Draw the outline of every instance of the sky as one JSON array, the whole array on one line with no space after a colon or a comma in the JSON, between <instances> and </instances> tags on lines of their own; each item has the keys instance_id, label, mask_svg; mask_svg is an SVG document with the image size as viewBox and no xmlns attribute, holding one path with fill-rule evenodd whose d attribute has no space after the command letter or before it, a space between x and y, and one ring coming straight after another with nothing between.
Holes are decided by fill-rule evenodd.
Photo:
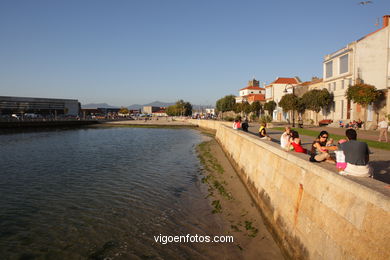
<instances>
[{"instance_id":1,"label":"sky","mask_svg":"<svg viewBox=\"0 0 390 260\"><path fill-rule=\"evenodd\" d=\"M116 106L127 106L133 104L146 104L154 101L171 102L181 99L199 105L215 105L216 100L230 94L236 95L254 77L262 83L270 83L278 77L298 77L304 82L315 76L322 77L322 64L324 56L340 49L382 26L382 15L390 15L390 0L373 0L370 4L360 5L358 0L178 0L0 0L0 96L44 97L78 99L82 104L93 103L106 103ZM379 27L375 25L379 18Z\"/></svg>"}]
</instances>

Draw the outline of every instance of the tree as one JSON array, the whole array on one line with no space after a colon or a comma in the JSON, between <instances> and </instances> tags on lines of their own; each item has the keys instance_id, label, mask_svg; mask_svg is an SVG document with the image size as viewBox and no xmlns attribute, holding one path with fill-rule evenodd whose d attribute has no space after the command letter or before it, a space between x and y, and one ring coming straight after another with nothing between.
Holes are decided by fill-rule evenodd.
<instances>
[{"instance_id":1,"label":"tree","mask_svg":"<svg viewBox=\"0 0 390 260\"><path fill-rule=\"evenodd\" d=\"M223 116L223 112L229 111L233 111L234 109L235 104L236 104L235 100L235 96L233 95L228 95L224 97L218 100L217 99L216 106L217 111L222 113L222 118Z\"/></svg>"},{"instance_id":2,"label":"tree","mask_svg":"<svg viewBox=\"0 0 390 260\"><path fill-rule=\"evenodd\" d=\"M352 86L349 86L345 94L345 97L350 101L352 100L353 102L358 104L362 106L364 109L364 119L362 120L366 120L367 116L366 114L367 112L367 106L372 103L376 101L380 96L381 95L379 91L374 86L367 84L365 84L360 81L358 81L358 83ZM364 128L365 126L367 124L364 124Z\"/></svg>"},{"instance_id":3,"label":"tree","mask_svg":"<svg viewBox=\"0 0 390 260\"><path fill-rule=\"evenodd\" d=\"M277 105L276 102L275 102L271 100L272 101L270 101L266 103L265 102L264 108L267 112L268 110L269 115L273 116L272 115L272 114L275 109Z\"/></svg>"},{"instance_id":4,"label":"tree","mask_svg":"<svg viewBox=\"0 0 390 260\"><path fill-rule=\"evenodd\" d=\"M257 118L260 114L260 110L262 109L262 106L260 102L258 101L256 101L252 103L251 106L251 112L253 112L256 116Z\"/></svg>"},{"instance_id":5,"label":"tree","mask_svg":"<svg viewBox=\"0 0 390 260\"><path fill-rule=\"evenodd\" d=\"M305 104L303 99L302 97L298 97L297 110L297 111L302 117L303 112L304 113L306 109L306 104Z\"/></svg>"},{"instance_id":6,"label":"tree","mask_svg":"<svg viewBox=\"0 0 390 260\"><path fill-rule=\"evenodd\" d=\"M246 117L251 111L251 105L247 102L243 102L242 105L242 113L243 111Z\"/></svg>"},{"instance_id":7,"label":"tree","mask_svg":"<svg viewBox=\"0 0 390 260\"><path fill-rule=\"evenodd\" d=\"M235 113L241 113L243 110L243 103L235 103L233 110Z\"/></svg>"},{"instance_id":8,"label":"tree","mask_svg":"<svg viewBox=\"0 0 390 260\"><path fill-rule=\"evenodd\" d=\"M295 109L296 111L298 107L298 97L293 94L285 94L287 95L283 95L279 103L279 106L282 107L282 108L284 112L288 112L292 111L293 114ZM294 115L292 115L293 121L293 127L295 126L294 117Z\"/></svg>"},{"instance_id":9,"label":"tree","mask_svg":"<svg viewBox=\"0 0 390 260\"><path fill-rule=\"evenodd\" d=\"M314 111L316 114L316 124L318 121L318 113L323 109L327 108L332 104L333 100L333 95L325 88L321 90L315 89L314 89L307 92L302 96L302 100L305 105L307 109Z\"/></svg>"},{"instance_id":10,"label":"tree","mask_svg":"<svg viewBox=\"0 0 390 260\"><path fill-rule=\"evenodd\" d=\"M175 103L177 104L167 107L166 111L167 115L172 116L188 116L192 115L192 105L188 102L182 101L184 100L180 100Z\"/></svg>"}]
</instances>

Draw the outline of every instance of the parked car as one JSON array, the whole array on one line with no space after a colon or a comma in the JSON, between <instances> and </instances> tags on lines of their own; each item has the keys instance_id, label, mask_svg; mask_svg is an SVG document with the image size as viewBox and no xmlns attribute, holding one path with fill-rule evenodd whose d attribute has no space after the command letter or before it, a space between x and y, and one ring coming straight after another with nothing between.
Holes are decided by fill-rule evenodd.
<instances>
[{"instance_id":1,"label":"parked car","mask_svg":"<svg viewBox=\"0 0 390 260\"><path fill-rule=\"evenodd\" d=\"M320 121L319 122L319 126L324 126L332 123L334 121L330 119L325 119Z\"/></svg>"}]
</instances>

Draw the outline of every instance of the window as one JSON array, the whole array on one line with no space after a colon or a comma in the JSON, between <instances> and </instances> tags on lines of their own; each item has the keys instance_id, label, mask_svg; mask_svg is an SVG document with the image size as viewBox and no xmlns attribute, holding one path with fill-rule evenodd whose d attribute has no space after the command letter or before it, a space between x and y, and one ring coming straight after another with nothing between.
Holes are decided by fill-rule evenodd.
<instances>
[{"instance_id":1,"label":"window","mask_svg":"<svg viewBox=\"0 0 390 260\"><path fill-rule=\"evenodd\" d=\"M327 78L332 77L333 75L333 61L331 61L325 64L326 74L325 73L326 77Z\"/></svg>"},{"instance_id":2,"label":"window","mask_svg":"<svg viewBox=\"0 0 390 260\"><path fill-rule=\"evenodd\" d=\"M371 105L368 105L367 110L367 121L373 121L373 104L369 104Z\"/></svg>"},{"instance_id":3,"label":"window","mask_svg":"<svg viewBox=\"0 0 390 260\"><path fill-rule=\"evenodd\" d=\"M350 78L349 81L349 86L352 86L352 78Z\"/></svg>"},{"instance_id":4,"label":"window","mask_svg":"<svg viewBox=\"0 0 390 260\"><path fill-rule=\"evenodd\" d=\"M341 57L340 58L340 74L348 72L348 59L349 55L347 54Z\"/></svg>"},{"instance_id":5,"label":"window","mask_svg":"<svg viewBox=\"0 0 390 260\"><path fill-rule=\"evenodd\" d=\"M336 91L336 82L334 82L333 85L333 91Z\"/></svg>"},{"instance_id":6,"label":"window","mask_svg":"<svg viewBox=\"0 0 390 260\"><path fill-rule=\"evenodd\" d=\"M331 89L331 83L329 83L328 86L328 90L330 93Z\"/></svg>"},{"instance_id":7,"label":"window","mask_svg":"<svg viewBox=\"0 0 390 260\"><path fill-rule=\"evenodd\" d=\"M344 101L345 100L341 100L341 115L340 119L343 119L344 115L343 114L344 110L343 112L344 108L344 103L343 105Z\"/></svg>"},{"instance_id":8,"label":"window","mask_svg":"<svg viewBox=\"0 0 390 260\"><path fill-rule=\"evenodd\" d=\"M341 80L341 88L344 89L344 80Z\"/></svg>"}]
</instances>

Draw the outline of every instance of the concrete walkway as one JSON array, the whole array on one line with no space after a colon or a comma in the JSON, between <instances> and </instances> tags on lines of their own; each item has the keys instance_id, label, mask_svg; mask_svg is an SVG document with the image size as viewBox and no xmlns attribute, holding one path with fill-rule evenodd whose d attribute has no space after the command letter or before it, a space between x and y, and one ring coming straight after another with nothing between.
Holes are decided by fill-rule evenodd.
<instances>
[{"instance_id":1,"label":"concrete walkway","mask_svg":"<svg viewBox=\"0 0 390 260\"><path fill-rule=\"evenodd\" d=\"M381 181L387 184L390 184L390 151L380 149L370 148L371 153L370 156L370 164L374 170L374 179ZM370 131L358 130L358 138L377 141L378 136L378 132L374 131ZM323 130L327 131L332 134L336 134L340 135L345 136L345 129L340 128L322 127L317 127L313 128L310 128L310 130L318 131L318 133ZM302 142L303 147L309 150L311 149L311 145L315 138L311 136L306 136L300 135ZM273 130L269 129L267 132L271 137L273 142L280 143L280 138L282 131ZM366 186L373 186L369 184L373 181L371 178L362 178L349 176L345 176ZM259 124L250 123L249 131L251 134L258 135ZM320 165L329 170L335 172L337 172L336 166L325 162L324 163L320 163ZM388 189L390 190L390 185L383 185ZM309 159L309 156L306 157Z\"/></svg>"}]
</instances>

